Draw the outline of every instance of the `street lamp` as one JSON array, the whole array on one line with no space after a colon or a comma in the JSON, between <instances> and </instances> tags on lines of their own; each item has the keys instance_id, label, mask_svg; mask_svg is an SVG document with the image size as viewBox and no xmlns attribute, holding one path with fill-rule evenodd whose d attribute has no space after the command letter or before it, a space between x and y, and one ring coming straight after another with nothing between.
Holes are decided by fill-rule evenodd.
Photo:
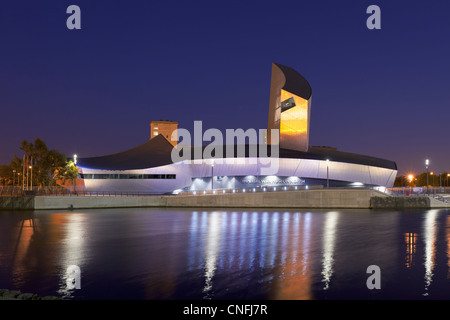
<instances>
[{"instance_id":1,"label":"street lamp","mask_svg":"<svg viewBox=\"0 0 450 320\"><path fill-rule=\"evenodd\" d=\"M33 179L32 181L33 175L32 167L30 164L29 168L31 172L31 178L30 182L31 186L31 192L33 189Z\"/></svg>"},{"instance_id":2,"label":"street lamp","mask_svg":"<svg viewBox=\"0 0 450 320\"><path fill-rule=\"evenodd\" d=\"M76 194L76 179L77 178L73 179L73 190ZM75 167L77 163L77 154L74 154L73 159L75 160L73 160Z\"/></svg>"},{"instance_id":3,"label":"street lamp","mask_svg":"<svg viewBox=\"0 0 450 320\"><path fill-rule=\"evenodd\" d=\"M412 182L414 178L415 177L411 174L409 174L408 177L410 185L410 194L412 191Z\"/></svg>"},{"instance_id":4,"label":"street lamp","mask_svg":"<svg viewBox=\"0 0 450 320\"><path fill-rule=\"evenodd\" d=\"M15 186L15 176L16 170L13 170L13 186Z\"/></svg>"},{"instance_id":5,"label":"street lamp","mask_svg":"<svg viewBox=\"0 0 450 320\"><path fill-rule=\"evenodd\" d=\"M212 180L211 178L212 186L212 190L214 190L214 172L213 174L214 166L214 161L212 161L211 167L212 171L210 172L212 172L211 176Z\"/></svg>"},{"instance_id":6,"label":"street lamp","mask_svg":"<svg viewBox=\"0 0 450 320\"><path fill-rule=\"evenodd\" d=\"M329 159L326 159L327 173L327 188L329 188Z\"/></svg>"},{"instance_id":7,"label":"street lamp","mask_svg":"<svg viewBox=\"0 0 450 320\"><path fill-rule=\"evenodd\" d=\"M28 192L29 180L29 166L26 166L26 189Z\"/></svg>"},{"instance_id":8,"label":"street lamp","mask_svg":"<svg viewBox=\"0 0 450 320\"><path fill-rule=\"evenodd\" d=\"M427 195L429 192L429 186L428 177L428 173L429 159L426 159L425 162L427 174Z\"/></svg>"}]
</instances>

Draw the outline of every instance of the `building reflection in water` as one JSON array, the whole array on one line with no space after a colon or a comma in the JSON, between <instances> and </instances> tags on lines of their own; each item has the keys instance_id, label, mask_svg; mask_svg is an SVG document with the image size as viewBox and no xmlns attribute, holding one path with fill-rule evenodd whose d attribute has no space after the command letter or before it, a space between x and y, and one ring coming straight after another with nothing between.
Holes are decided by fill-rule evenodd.
<instances>
[{"instance_id":1,"label":"building reflection in water","mask_svg":"<svg viewBox=\"0 0 450 320\"><path fill-rule=\"evenodd\" d=\"M324 282L324 290L327 290L329 287L331 277L333 273L334 256L333 255L335 246L336 236L336 228L338 217L338 212L330 212L326 214L323 236L323 243L322 274L322 282Z\"/></svg>"},{"instance_id":2,"label":"building reflection in water","mask_svg":"<svg viewBox=\"0 0 450 320\"><path fill-rule=\"evenodd\" d=\"M192 250L197 247L198 243L198 239L195 235L197 231L198 226L197 228L199 217L198 219L199 213L195 211L191 213L190 226L189 248L191 250ZM188 263L187 270L190 271L197 268L198 262L198 257L194 252L190 251L188 255Z\"/></svg>"},{"instance_id":3,"label":"building reflection in water","mask_svg":"<svg viewBox=\"0 0 450 320\"><path fill-rule=\"evenodd\" d=\"M243 275L249 279L259 274L264 274L263 285L269 285L270 289L267 298L274 299L312 299L312 285L313 267L309 258L312 250L318 250L320 244L315 248L311 248L311 213L291 212L204 212L200 213L195 211L191 213L188 247L188 271L202 270L204 281L202 291L206 299L213 298L215 279L223 274L236 272ZM330 212L325 215L322 234L322 280L328 289L333 274L334 252L336 237L336 228L339 216L339 212ZM242 286L242 283L230 283L229 285ZM228 280L220 279L221 283Z\"/></svg>"},{"instance_id":4,"label":"building reflection in water","mask_svg":"<svg viewBox=\"0 0 450 320\"><path fill-rule=\"evenodd\" d=\"M275 289L271 298L285 300L287 299L304 300L312 298L312 276L313 272L312 267L309 263L309 256L311 248L309 246L310 236L310 213L303 214L299 212L290 213L286 211L283 215L282 224L281 256L280 263L276 268L277 272L276 285Z\"/></svg>"},{"instance_id":5,"label":"building reflection in water","mask_svg":"<svg viewBox=\"0 0 450 320\"><path fill-rule=\"evenodd\" d=\"M26 281L25 279L32 269L33 270L37 264L37 260L31 258L29 251L33 236L38 233L38 229L35 217L25 217L19 220L18 225L16 238L14 250L12 256L12 278L14 287L19 287Z\"/></svg>"},{"instance_id":6,"label":"building reflection in water","mask_svg":"<svg viewBox=\"0 0 450 320\"><path fill-rule=\"evenodd\" d=\"M268 220L269 216L268 212L263 212L262 214L261 229L260 233L261 235L260 239L261 239L259 248L256 249L257 251L260 255L259 264L259 268L264 268L265 264L265 259L267 247Z\"/></svg>"},{"instance_id":7,"label":"building reflection in water","mask_svg":"<svg viewBox=\"0 0 450 320\"><path fill-rule=\"evenodd\" d=\"M348 284L347 277L363 270L371 263L380 265L384 279L398 285L389 293L385 287L382 294L403 293L407 296L443 297L450 274L450 216L434 209L418 214L400 213L407 220L400 226L395 225L397 214L389 213L373 215L363 213L359 216L344 212L273 211L196 211L164 212L152 211L147 216L138 211L134 217L127 214L109 215L105 225L104 217L82 212L55 212L30 215L14 215L9 228L0 228L0 276L7 286L20 289L27 287L53 295L56 290L65 297L96 296L98 285L108 279L124 281L101 289L106 296L122 293L122 287L137 289L143 283L148 286L146 298L167 298L190 297L248 299L311 299L332 296L346 290ZM81 290L67 290L67 269L68 265L79 265L82 277ZM349 293L347 297L358 297L357 291ZM121 226L122 216L129 224ZM367 278L363 273L361 282L363 286ZM110 267L109 262L118 262ZM122 230L118 235L114 230ZM398 263L404 265L399 270Z\"/></svg>"},{"instance_id":8,"label":"building reflection in water","mask_svg":"<svg viewBox=\"0 0 450 320\"><path fill-rule=\"evenodd\" d=\"M428 296L428 289L432 282L433 278L433 271L435 264L435 253L436 231L436 220L438 216L438 210L429 210L426 214L425 220L424 221L423 230L425 245L424 263L425 267L425 291L424 296Z\"/></svg>"},{"instance_id":9,"label":"building reflection in water","mask_svg":"<svg viewBox=\"0 0 450 320\"><path fill-rule=\"evenodd\" d=\"M289 212L285 212L282 216L281 235L281 246L282 248L286 248L288 244L289 232L290 214ZM287 257L289 253L285 250L283 250L281 254L281 264L283 265L286 263ZM292 254L295 254L295 245L293 245L292 250Z\"/></svg>"},{"instance_id":10,"label":"building reflection in water","mask_svg":"<svg viewBox=\"0 0 450 320\"><path fill-rule=\"evenodd\" d=\"M303 250L302 263L303 269L302 268L303 275L306 271L306 267L308 266L309 262L309 255L311 236L311 231L310 233L311 225L311 215L313 215L310 212L306 213L304 217L303 228Z\"/></svg>"},{"instance_id":11,"label":"building reflection in water","mask_svg":"<svg viewBox=\"0 0 450 320\"><path fill-rule=\"evenodd\" d=\"M447 250L447 279L450 279L450 215L447 215L446 226L446 232Z\"/></svg>"},{"instance_id":12,"label":"building reflection in water","mask_svg":"<svg viewBox=\"0 0 450 320\"><path fill-rule=\"evenodd\" d=\"M222 217L219 212L212 212L208 226L207 238L205 245L205 285L202 291L207 295L203 298L210 298L213 285L213 277L216 270L216 266L218 258L219 252L219 247L221 235L220 228L220 221Z\"/></svg>"},{"instance_id":13,"label":"building reflection in water","mask_svg":"<svg viewBox=\"0 0 450 320\"><path fill-rule=\"evenodd\" d=\"M416 265L415 264L415 258L417 247L418 234L416 233L411 232L405 234L406 250L406 260L405 264L407 268L411 268Z\"/></svg>"},{"instance_id":14,"label":"building reflection in water","mask_svg":"<svg viewBox=\"0 0 450 320\"><path fill-rule=\"evenodd\" d=\"M252 235L257 235L258 223L258 212L253 212L252 214L251 221L251 225L249 238L251 239L251 243L249 247L250 250L249 255L250 255L249 260L248 259L250 265L249 268L252 272L254 271L255 267L256 254L258 249L258 239Z\"/></svg>"},{"instance_id":15,"label":"building reflection in water","mask_svg":"<svg viewBox=\"0 0 450 320\"><path fill-rule=\"evenodd\" d=\"M68 289L67 284L68 273L67 272L67 268L72 265L80 267L81 274L83 274L83 267L87 262L85 255L85 235L88 231L87 229L88 225L85 214L79 213L74 213L69 215L63 214L59 218L63 220L64 229L62 230L61 249L61 259L60 264L61 268L60 273L60 287L58 293L64 297L71 297L75 289ZM81 282L81 288L83 288L83 284Z\"/></svg>"},{"instance_id":16,"label":"building reflection in water","mask_svg":"<svg viewBox=\"0 0 450 320\"><path fill-rule=\"evenodd\" d=\"M249 222L248 224L248 214L247 212L243 212L241 217L240 228L241 226L239 237L240 237L239 242L239 269L241 269L244 267L244 263L246 254L247 239Z\"/></svg>"},{"instance_id":17,"label":"building reflection in water","mask_svg":"<svg viewBox=\"0 0 450 320\"><path fill-rule=\"evenodd\" d=\"M232 212L231 214L230 229L230 247L234 249L237 245L237 229L239 224L238 221L238 213L236 212ZM229 255L228 256L228 265L230 266L234 264L236 258L235 254L231 254ZM228 213L224 212L222 214L222 218L226 218ZM243 224L240 224L240 227L243 228Z\"/></svg>"}]
</instances>

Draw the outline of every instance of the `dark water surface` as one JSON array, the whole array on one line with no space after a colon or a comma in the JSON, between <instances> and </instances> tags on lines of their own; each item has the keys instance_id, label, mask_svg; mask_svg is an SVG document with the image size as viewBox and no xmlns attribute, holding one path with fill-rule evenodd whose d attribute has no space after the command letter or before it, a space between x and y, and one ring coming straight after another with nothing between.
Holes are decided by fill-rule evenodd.
<instances>
[{"instance_id":1,"label":"dark water surface","mask_svg":"<svg viewBox=\"0 0 450 320\"><path fill-rule=\"evenodd\" d=\"M57 295L72 299L324 299L448 299L450 295L450 215L448 210L384 211L356 210L323 211L299 210L270 210L248 211L243 210L133 209L98 209L96 210L13 212L0 212L0 288L17 289L42 295ZM81 269L81 289L67 289L67 267L75 264ZM369 276L366 269L371 265L379 265L381 273L381 289L368 290L366 283Z\"/></svg>"}]
</instances>

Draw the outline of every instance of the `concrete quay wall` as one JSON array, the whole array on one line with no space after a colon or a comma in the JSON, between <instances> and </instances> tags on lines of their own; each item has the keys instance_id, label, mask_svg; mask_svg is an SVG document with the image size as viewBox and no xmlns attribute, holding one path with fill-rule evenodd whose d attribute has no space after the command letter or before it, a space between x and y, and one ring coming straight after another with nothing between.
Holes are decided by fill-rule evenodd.
<instances>
[{"instance_id":1,"label":"concrete quay wall","mask_svg":"<svg viewBox=\"0 0 450 320\"><path fill-rule=\"evenodd\" d=\"M371 208L371 197L391 198L385 194L375 190L363 189L320 189L318 190L309 190L231 194L183 195L135 196L42 196L32 197L32 206L29 199L28 205L21 208L16 205L14 208L0 205L0 209L33 209L37 210L48 209L67 209L100 208L141 207L186 207L199 208L203 207L224 208L345 208ZM5 203L11 202L5 199Z\"/></svg>"},{"instance_id":2,"label":"concrete quay wall","mask_svg":"<svg viewBox=\"0 0 450 320\"><path fill-rule=\"evenodd\" d=\"M166 203L165 196L36 196L34 203L34 210L49 209L59 209L104 208L136 207L165 207Z\"/></svg>"},{"instance_id":3,"label":"concrete quay wall","mask_svg":"<svg viewBox=\"0 0 450 320\"><path fill-rule=\"evenodd\" d=\"M190 207L225 207L258 208L370 208L370 198L375 195L381 197L386 195L377 191L365 189L321 189L319 190L309 190L293 191L271 192L247 193L216 195L192 196L183 196L171 197L168 201L167 206Z\"/></svg>"},{"instance_id":4,"label":"concrete quay wall","mask_svg":"<svg viewBox=\"0 0 450 320\"><path fill-rule=\"evenodd\" d=\"M10 196L3 196L1 197L0 198L0 210L5 210L7 209L14 210L18 209L23 210L33 210L35 207L34 203L35 197L31 196L16 197Z\"/></svg>"},{"instance_id":5,"label":"concrete quay wall","mask_svg":"<svg viewBox=\"0 0 450 320\"><path fill-rule=\"evenodd\" d=\"M396 209L396 208L400 209L411 208L432 208L430 198L426 196L408 197L378 197L376 196L371 198L371 202L370 207L374 209L380 209L391 208Z\"/></svg>"}]
</instances>

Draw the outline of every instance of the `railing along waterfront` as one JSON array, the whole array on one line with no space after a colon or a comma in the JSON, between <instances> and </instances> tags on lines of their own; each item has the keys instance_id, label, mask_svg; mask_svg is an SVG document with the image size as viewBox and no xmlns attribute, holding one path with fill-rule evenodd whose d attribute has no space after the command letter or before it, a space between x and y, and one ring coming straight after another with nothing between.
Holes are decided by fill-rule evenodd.
<instances>
[{"instance_id":1,"label":"railing along waterfront","mask_svg":"<svg viewBox=\"0 0 450 320\"><path fill-rule=\"evenodd\" d=\"M155 194L142 192L96 191L87 191L81 187L74 188L72 187L67 188L61 187L37 187L29 188L29 190L24 190L20 187L4 186L0 186L0 196L70 196L134 196L157 195ZM185 191L181 191L174 194L165 194L168 195L202 195L242 193L263 192L296 191L294 190L322 189L323 185L315 185L311 186L268 186L244 188L222 189Z\"/></svg>"},{"instance_id":2,"label":"railing along waterfront","mask_svg":"<svg viewBox=\"0 0 450 320\"><path fill-rule=\"evenodd\" d=\"M387 193L394 196L419 196L430 195L449 194L450 192L450 187L397 187L393 187L395 188L390 188L386 189Z\"/></svg>"},{"instance_id":3,"label":"railing along waterfront","mask_svg":"<svg viewBox=\"0 0 450 320\"><path fill-rule=\"evenodd\" d=\"M35 187L24 190L19 186L0 186L0 196L91 196L97 196L101 197L110 196L144 196L159 195L154 193L138 192L102 191L86 191L84 187L63 187L59 186L45 187ZM289 191L326 189L321 185L299 186L264 186L241 188L198 190L185 190L177 192L174 194L164 194L167 195L191 195L193 196L229 194L268 192L278 192ZM401 187L397 188L388 188L383 191L391 196L424 196L428 195L434 198L445 202L450 201L450 187L422 187L418 188ZM360 186L358 187L351 187L351 189L379 189L368 187ZM349 189L344 187L339 188L333 187L332 189Z\"/></svg>"},{"instance_id":4,"label":"railing along waterfront","mask_svg":"<svg viewBox=\"0 0 450 320\"><path fill-rule=\"evenodd\" d=\"M73 187L66 188L62 187L35 187L31 190L24 190L20 187L4 186L0 186L0 196L79 196L143 196L158 195L158 194L139 192L122 192L100 191L87 191L83 188L78 187L74 189ZM242 188L203 190L196 190L180 191L173 194L164 194L167 195L193 195L195 196L206 195L232 194L262 192L278 192L287 191L306 190L323 189L323 185L314 185L308 186L302 185L304 186L266 186Z\"/></svg>"},{"instance_id":5,"label":"railing along waterfront","mask_svg":"<svg viewBox=\"0 0 450 320\"><path fill-rule=\"evenodd\" d=\"M397 188L393 188L387 189L387 194L398 197L402 197L427 196L433 198L446 204L450 202L450 187L428 187L430 188L422 187L401 187Z\"/></svg>"},{"instance_id":6,"label":"railing along waterfront","mask_svg":"<svg viewBox=\"0 0 450 320\"><path fill-rule=\"evenodd\" d=\"M29 188L29 190L24 190L20 187L4 186L0 186L0 196L11 196L15 197L30 196L96 196L100 197L111 196L145 196L156 195L151 193L137 192L121 192L99 191L87 191L82 187L75 187L77 188L69 187L67 188L58 186L46 187L37 187Z\"/></svg>"}]
</instances>

